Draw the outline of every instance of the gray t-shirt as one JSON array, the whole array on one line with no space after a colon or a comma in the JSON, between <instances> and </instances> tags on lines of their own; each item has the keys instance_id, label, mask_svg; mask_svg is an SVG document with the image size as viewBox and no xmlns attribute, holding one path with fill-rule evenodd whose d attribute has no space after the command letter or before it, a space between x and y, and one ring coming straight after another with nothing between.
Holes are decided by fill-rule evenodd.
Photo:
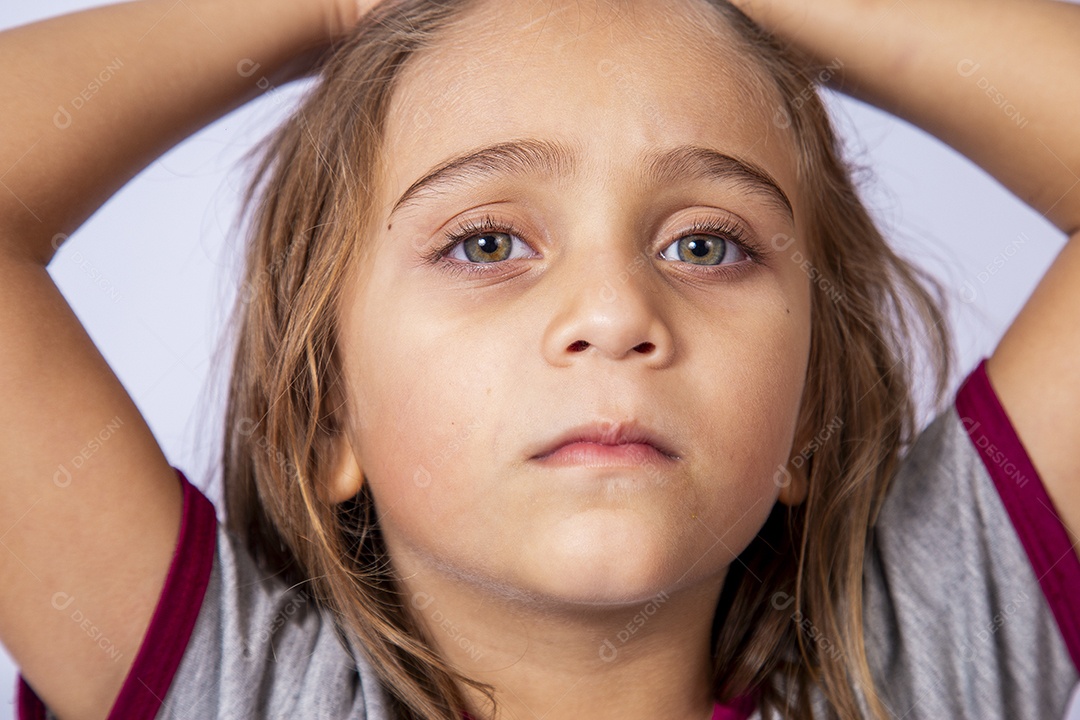
<instances>
[{"instance_id":1,"label":"gray t-shirt","mask_svg":"<svg viewBox=\"0 0 1080 720\"><path fill-rule=\"evenodd\" d=\"M906 720L1061 720L1080 716L1080 698L1073 698L1080 664L1080 561L1043 485L989 383L983 359L962 384L953 403L926 427L903 460L875 529L864 572L866 646L873 672L892 716ZM164 718L182 720L214 718L325 718L390 720L386 694L362 649L341 640L331 618L302 590L261 572L238 539L218 524L211 504L177 471L185 492L183 528L159 605L110 718ZM52 717L20 677L20 719ZM759 720L757 710L717 707L715 718ZM808 628L823 652L838 652L835 644ZM793 612L792 622L810 623Z\"/></svg>"}]
</instances>

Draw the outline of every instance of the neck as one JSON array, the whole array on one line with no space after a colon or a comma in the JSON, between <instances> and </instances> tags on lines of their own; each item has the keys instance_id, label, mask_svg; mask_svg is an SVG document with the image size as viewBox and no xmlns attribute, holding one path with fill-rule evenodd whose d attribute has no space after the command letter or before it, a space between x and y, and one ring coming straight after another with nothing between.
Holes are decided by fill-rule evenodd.
<instances>
[{"instance_id":1,"label":"neck","mask_svg":"<svg viewBox=\"0 0 1080 720\"><path fill-rule=\"evenodd\" d=\"M723 582L723 575L690 587L660 593L643 602L628 606L559 606L533 598L510 597L422 566L403 568L403 589L410 601L410 609L446 660L468 678L494 686L498 720L564 720L586 717L598 720L632 720L661 717L683 720L710 720L714 703L712 696L713 675L710 641L712 621ZM473 718L492 718L490 703L482 693L467 685L462 687Z\"/></svg>"}]
</instances>

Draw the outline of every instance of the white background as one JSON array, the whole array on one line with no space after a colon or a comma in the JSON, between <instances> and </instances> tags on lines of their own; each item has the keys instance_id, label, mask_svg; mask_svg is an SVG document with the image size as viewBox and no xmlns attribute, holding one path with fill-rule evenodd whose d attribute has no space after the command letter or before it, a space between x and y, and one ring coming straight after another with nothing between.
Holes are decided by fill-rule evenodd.
<instances>
[{"instance_id":1,"label":"white background","mask_svg":"<svg viewBox=\"0 0 1080 720\"><path fill-rule=\"evenodd\" d=\"M244 173L238 163L241 154L282 118L304 87L297 84L275 92L223 118L167 153L119 192L70 239L50 265L50 273L147 420L169 460L217 502L222 386L229 356L220 353L223 320L235 294L239 270L234 227ZM854 161L872 170L863 186L865 199L900 252L941 277L953 293L952 319L960 364L953 388L994 346L1065 242L1064 235L969 161L925 133L878 110L832 94L828 99ZM76 0L40 0L0 5L0 27L5 28L101 3ZM13 716L14 665L0 649L0 718ZM973 303L962 299L965 282L978 291ZM1005 261L991 275L987 269L997 258Z\"/></svg>"}]
</instances>

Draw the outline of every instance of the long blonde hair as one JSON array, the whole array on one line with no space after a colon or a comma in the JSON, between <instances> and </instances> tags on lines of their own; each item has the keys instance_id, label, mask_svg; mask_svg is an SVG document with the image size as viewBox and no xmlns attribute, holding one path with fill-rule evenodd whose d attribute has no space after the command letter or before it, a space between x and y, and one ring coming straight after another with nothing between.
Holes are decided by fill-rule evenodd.
<instances>
[{"instance_id":1,"label":"long blonde hair","mask_svg":"<svg viewBox=\"0 0 1080 720\"><path fill-rule=\"evenodd\" d=\"M292 583L308 583L314 599L335 614L340 630L362 645L388 692L395 718L459 720L466 706L459 682L478 688L494 703L493 688L460 675L441 657L399 594L378 528L367 481L356 498L337 506L321 500L319 490L334 467L333 443L344 430L347 403L336 341L339 294L351 263L362 262L373 185L389 105L403 67L464 15L469 0L386 0L370 13L324 63L319 81L284 125L265 142L247 196L251 217L243 289L233 314L236 344L226 407L223 470L227 522L265 569ZM807 261L813 270L811 348L792 466L808 478L809 497L794 509L778 504L755 540L731 566L714 622L714 687L717 701L755 690L766 716L812 718L810 689L816 685L838 717L885 716L867 662L862 629L862 571L868 536L900 459L919 431L913 384L916 380L914 348L923 348L937 407L947 395L953 357L941 285L891 250L860 199L807 62L768 36L725 0L704 0L718 22L732 29L778 93L777 123L795 138L799 188L807 209Z\"/></svg>"}]
</instances>

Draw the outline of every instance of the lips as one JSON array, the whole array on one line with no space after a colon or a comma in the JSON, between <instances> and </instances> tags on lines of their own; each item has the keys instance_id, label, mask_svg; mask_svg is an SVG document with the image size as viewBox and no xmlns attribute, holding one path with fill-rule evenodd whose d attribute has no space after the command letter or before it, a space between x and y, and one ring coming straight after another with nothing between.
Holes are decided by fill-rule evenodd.
<instances>
[{"instance_id":1,"label":"lips","mask_svg":"<svg viewBox=\"0 0 1080 720\"><path fill-rule=\"evenodd\" d=\"M543 446L531 459L542 460L567 445L575 443L593 443L605 445L643 444L650 445L662 454L672 459L680 459L676 448L667 438L640 421L631 420L627 421L597 421L577 426L560 434L552 441Z\"/></svg>"}]
</instances>

